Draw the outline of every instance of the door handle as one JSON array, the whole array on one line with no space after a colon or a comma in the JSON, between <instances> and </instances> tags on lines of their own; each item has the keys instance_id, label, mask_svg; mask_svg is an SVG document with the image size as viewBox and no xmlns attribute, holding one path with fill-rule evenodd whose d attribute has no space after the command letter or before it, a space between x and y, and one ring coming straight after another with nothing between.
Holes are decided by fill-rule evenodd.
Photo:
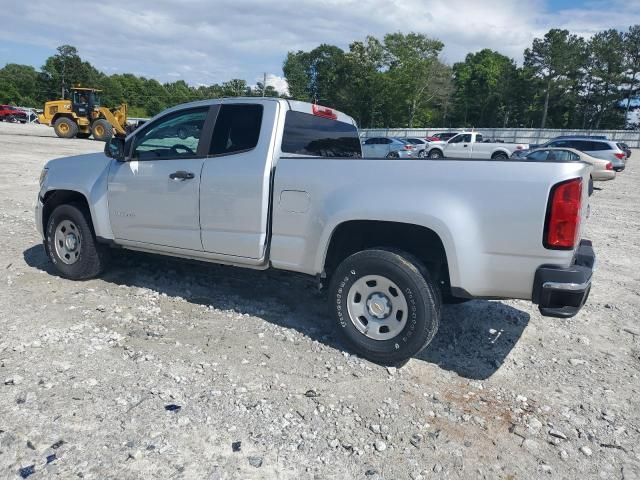
<instances>
[{"instance_id":1,"label":"door handle","mask_svg":"<svg viewBox=\"0 0 640 480\"><path fill-rule=\"evenodd\" d=\"M463 147L466 148L467 148L467 144L464 144Z\"/></svg>"},{"instance_id":2,"label":"door handle","mask_svg":"<svg viewBox=\"0 0 640 480\"><path fill-rule=\"evenodd\" d=\"M195 177L194 173L185 171L177 171L172 173L168 176L173 180L179 180L183 181L188 179L192 179Z\"/></svg>"}]
</instances>

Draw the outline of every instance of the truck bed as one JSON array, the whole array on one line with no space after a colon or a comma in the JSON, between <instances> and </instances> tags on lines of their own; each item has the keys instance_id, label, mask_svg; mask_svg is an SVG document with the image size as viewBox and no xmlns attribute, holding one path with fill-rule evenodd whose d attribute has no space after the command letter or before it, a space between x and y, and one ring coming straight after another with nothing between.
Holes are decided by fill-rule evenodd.
<instances>
[{"instance_id":1,"label":"truck bed","mask_svg":"<svg viewBox=\"0 0 640 480\"><path fill-rule=\"evenodd\" d=\"M451 285L476 297L532 298L533 273L542 263L566 267L572 262L573 251L546 250L542 242L548 198L552 186L567 179L582 177L588 183L590 166L581 162L567 163L480 160L476 159L408 160L301 157L281 157L278 161L274 180L272 232L270 255L273 266L315 275L322 271L327 245L335 228L343 222L363 219L411 223L429 228L439 236L446 251ZM583 216L586 215L588 200L587 188L583 188Z\"/></svg>"}]
</instances>

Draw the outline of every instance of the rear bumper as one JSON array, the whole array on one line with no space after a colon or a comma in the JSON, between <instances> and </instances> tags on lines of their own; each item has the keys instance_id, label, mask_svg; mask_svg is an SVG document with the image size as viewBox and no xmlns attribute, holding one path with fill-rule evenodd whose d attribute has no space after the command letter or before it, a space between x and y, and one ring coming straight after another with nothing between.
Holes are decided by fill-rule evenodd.
<instances>
[{"instance_id":1,"label":"rear bumper","mask_svg":"<svg viewBox=\"0 0 640 480\"><path fill-rule=\"evenodd\" d=\"M592 275L595 268L596 258L591 242L587 240L582 240L578 248L572 265L565 268L554 266L542 266L538 268L535 275L532 296L533 303L538 304L540 312L544 316L560 318L569 318L575 316L586 302L591 288Z\"/></svg>"}]
</instances>

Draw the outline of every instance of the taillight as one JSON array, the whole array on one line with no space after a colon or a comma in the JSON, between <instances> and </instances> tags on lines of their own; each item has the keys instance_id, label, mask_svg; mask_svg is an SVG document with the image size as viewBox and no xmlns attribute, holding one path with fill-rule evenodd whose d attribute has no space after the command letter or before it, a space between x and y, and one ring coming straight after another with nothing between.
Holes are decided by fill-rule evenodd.
<instances>
[{"instance_id":1,"label":"taillight","mask_svg":"<svg viewBox=\"0 0 640 480\"><path fill-rule=\"evenodd\" d=\"M405 145L404 148L406 150L411 150L415 147L412 145Z\"/></svg>"},{"instance_id":2,"label":"taillight","mask_svg":"<svg viewBox=\"0 0 640 480\"><path fill-rule=\"evenodd\" d=\"M626 153L625 153L619 152L621 153L616 153L613 155L617 156L615 157L621 160L625 158L626 157Z\"/></svg>"},{"instance_id":3,"label":"taillight","mask_svg":"<svg viewBox=\"0 0 640 480\"><path fill-rule=\"evenodd\" d=\"M313 104L312 107L312 111L313 115L314 115L334 120L338 119L337 118L337 114L331 109L327 107L324 107L319 105Z\"/></svg>"},{"instance_id":4,"label":"taillight","mask_svg":"<svg viewBox=\"0 0 640 480\"><path fill-rule=\"evenodd\" d=\"M613 164L610 162L609 161L606 165L606 170L613 170Z\"/></svg>"},{"instance_id":5,"label":"taillight","mask_svg":"<svg viewBox=\"0 0 640 480\"><path fill-rule=\"evenodd\" d=\"M550 194L545 227L543 243L546 248L553 249L573 249L578 239L582 193L582 178L576 178L558 184L553 187Z\"/></svg>"}]
</instances>

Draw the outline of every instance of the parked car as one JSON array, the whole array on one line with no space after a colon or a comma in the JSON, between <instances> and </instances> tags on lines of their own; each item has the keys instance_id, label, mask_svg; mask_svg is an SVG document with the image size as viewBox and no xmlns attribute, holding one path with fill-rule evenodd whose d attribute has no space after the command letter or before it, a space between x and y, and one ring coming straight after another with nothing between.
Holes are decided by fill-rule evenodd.
<instances>
[{"instance_id":1,"label":"parked car","mask_svg":"<svg viewBox=\"0 0 640 480\"><path fill-rule=\"evenodd\" d=\"M0 105L0 120L7 122L14 122L27 123L27 114L22 110L12 106L8 105Z\"/></svg>"},{"instance_id":2,"label":"parked car","mask_svg":"<svg viewBox=\"0 0 640 480\"><path fill-rule=\"evenodd\" d=\"M453 137L446 142L431 142L427 148L427 156L432 159L447 158L467 158L482 159L507 160L514 151L521 149L529 149L529 144L491 143L486 143L482 134L475 132L463 132Z\"/></svg>"},{"instance_id":3,"label":"parked car","mask_svg":"<svg viewBox=\"0 0 640 480\"><path fill-rule=\"evenodd\" d=\"M457 135L460 132L440 132L442 133L437 133L427 137L431 141L443 141L445 142Z\"/></svg>"},{"instance_id":4,"label":"parked car","mask_svg":"<svg viewBox=\"0 0 640 480\"><path fill-rule=\"evenodd\" d=\"M593 168L591 174L591 178L595 181L603 181L615 179L616 175L611 161L600 159L574 149L568 148L541 148L532 150L522 158L527 161L546 162L561 162L582 161L590 164Z\"/></svg>"},{"instance_id":5,"label":"parked car","mask_svg":"<svg viewBox=\"0 0 640 480\"><path fill-rule=\"evenodd\" d=\"M364 156L375 158L399 158L403 159L410 158L414 158L415 149L413 145L403 139L392 137L373 137L362 140L362 152Z\"/></svg>"},{"instance_id":6,"label":"parked car","mask_svg":"<svg viewBox=\"0 0 640 480\"><path fill-rule=\"evenodd\" d=\"M627 153L621 149L615 141L603 140L591 137L587 138L581 137L572 137L558 140L552 140L544 144L536 146L531 146L531 148L571 148L580 151L597 158L611 161L616 172L624 171ZM528 151L521 151L515 156L522 156L527 155Z\"/></svg>"},{"instance_id":7,"label":"parked car","mask_svg":"<svg viewBox=\"0 0 640 480\"><path fill-rule=\"evenodd\" d=\"M618 145L626 154L628 160L631 156L631 148L625 143L622 142L618 143Z\"/></svg>"},{"instance_id":8,"label":"parked car","mask_svg":"<svg viewBox=\"0 0 640 480\"><path fill-rule=\"evenodd\" d=\"M384 364L403 362L425 348L437 332L441 314L441 299L514 298L531 300L545 316L567 318L579 313L589 294L595 254L589 241L580 241L588 210L588 182L592 167L582 162L551 163L476 161L397 161L361 158L361 145L354 119L333 109L291 100L257 97L213 99L176 106L157 115L125 139L113 136L102 152L50 160L41 173L35 211L36 226L54 270L67 279L82 280L98 276L107 266L110 246L254 269L278 269L307 274L328 287L328 301L335 324L359 355ZM197 115L204 124L191 148L179 136L156 138L153 134L183 116L192 121Z\"/></svg>"},{"instance_id":9,"label":"parked car","mask_svg":"<svg viewBox=\"0 0 640 480\"><path fill-rule=\"evenodd\" d=\"M426 150L428 146L429 142L425 140L418 138L405 138L404 140L414 145L414 156L421 158L424 158L426 155Z\"/></svg>"}]
</instances>

